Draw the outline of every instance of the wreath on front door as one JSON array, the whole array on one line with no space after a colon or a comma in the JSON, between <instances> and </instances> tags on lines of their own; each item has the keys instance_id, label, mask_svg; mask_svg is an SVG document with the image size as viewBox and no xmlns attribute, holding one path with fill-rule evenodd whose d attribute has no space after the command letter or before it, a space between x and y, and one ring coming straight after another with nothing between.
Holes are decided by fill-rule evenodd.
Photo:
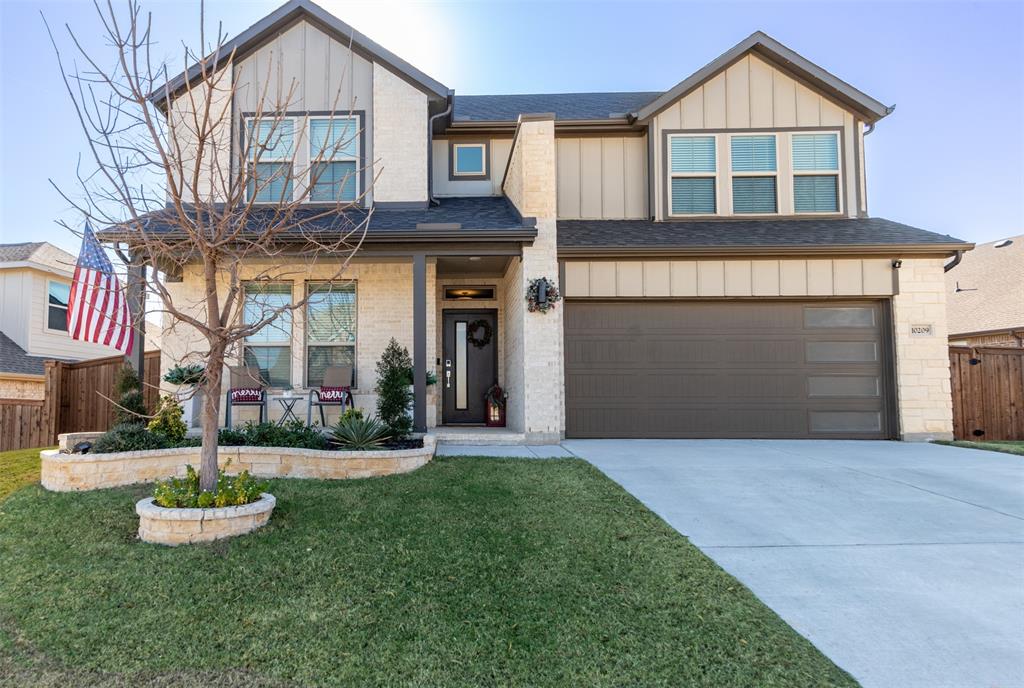
<instances>
[{"instance_id":1,"label":"wreath on front door","mask_svg":"<svg viewBox=\"0 0 1024 688\"><path fill-rule=\"evenodd\" d=\"M467 341L477 348L482 348L486 346L491 342L493 331L489 322L485 319L479 319L469 323L467 327ZM476 335L476 331L482 329L482 334L478 338Z\"/></svg>"}]
</instances>

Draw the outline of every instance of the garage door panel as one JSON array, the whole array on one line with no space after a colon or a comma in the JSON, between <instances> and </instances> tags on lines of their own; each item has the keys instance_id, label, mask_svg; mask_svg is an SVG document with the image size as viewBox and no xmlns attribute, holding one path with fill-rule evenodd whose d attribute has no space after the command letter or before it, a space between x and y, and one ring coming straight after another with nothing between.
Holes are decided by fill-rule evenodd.
<instances>
[{"instance_id":1,"label":"garage door panel","mask_svg":"<svg viewBox=\"0 0 1024 688\"><path fill-rule=\"evenodd\" d=\"M832 304L785 302L631 302L621 301L589 302L569 301L566 305L566 424L569 437L885 437L885 394L882 371L881 309L877 303Z\"/></svg>"}]
</instances>

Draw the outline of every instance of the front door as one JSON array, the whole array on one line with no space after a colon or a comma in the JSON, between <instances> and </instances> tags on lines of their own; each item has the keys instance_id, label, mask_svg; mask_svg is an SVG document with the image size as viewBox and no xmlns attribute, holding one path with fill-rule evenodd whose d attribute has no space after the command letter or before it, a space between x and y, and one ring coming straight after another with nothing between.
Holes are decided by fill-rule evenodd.
<instances>
[{"instance_id":1,"label":"front door","mask_svg":"<svg viewBox=\"0 0 1024 688\"><path fill-rule=\"evenodd\" d=\"M443 397L443 423L448 424L483 424L486 420L485 393L497 380L497 321L496 312L492 310L446 310L443 314L443 329L442 376L440 381Z\"/></svg>"}]
</instances>

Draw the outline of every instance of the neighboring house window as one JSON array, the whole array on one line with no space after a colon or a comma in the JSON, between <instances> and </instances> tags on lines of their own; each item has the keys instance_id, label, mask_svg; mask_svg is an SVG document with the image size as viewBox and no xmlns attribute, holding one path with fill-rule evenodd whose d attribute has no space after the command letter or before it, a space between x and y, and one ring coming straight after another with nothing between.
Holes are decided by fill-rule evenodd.
<instances>
[{"instance_id":1,"label":"neighboring house window","mask_svg":"<svg viewBox=\"0 0 1024 688\"><path fill-rule=\"evenodd\" d=\"M717 210L716 199L716 140L714 136L696 136L674 135L669 138L670 194L670 215L702 215L715 214Z\"/></svg>"},{"instance_id":2,"label":"neighboring house window","mask_svg":"<svg viewBox=\"0 0 1024 688\"><path fill-rule=\"evenodd\" d=\"M452 167L452 176L458 178L472 177L483 178L488 176L487 143L454 143L451 151Z\"/></svg>"},{"instance_id":3,"label":"neighboring house window","mask_svg":"<svg viewBox=\"0 0 1024 688\"><path fill-rule=\"evenodd\" d=\"M272 387L287 388L291 386L291 360L292 310L286 309L280 311L276 318L262 327L258 332L245 338L244 351L244 364L259 368L262 378ZM256 324L292 302L292 288L290 284L276 284L246 283L244 287L244 311L243 316L245 324Z\"/></svg>"},{"instance_id":4,"label":"neighboring house window","mask_svg":"<svg viewBox=\"0 0 1024 688\"><path fill-rule=\"evenodd\" d=\"M47 320L47 328L51 330L67 331L67 319L68 303L70 295L70 285L64 283L52 281L48 281Z\"/></svg>"},{"instance_id":5,"label":"neighboring house window","mask_svg":"<svg viewBox=\"0 0 1024 688\"><path fill-rule=\"evenodd\" d=\"M265 120L248 120L247 129L249 137L248 154L250 169L247 186L247 198L254 201L271 203L290 202L293 198L293 166L295 120L291 118L282 118L273 117Z\"/></svg>"},{"instance_id":6,"label":"neighboring house window","mask_svg":"<svg viewBox=\"0 0 1024 688\"><path fill-rule=\"evenodd\" d=\"M310 202L352 202L359 196L358 171L359 147L358 135L359 131L358 117L313 117L309 118L311 174Z\"/></svg>"},{"instance_id":7,"label":"neighboring house window","mask_svg":"<svg viewBox=\"0 0 1024 688\"><path fill-rule=\"evenodd\" d=\"M355 355L357 312L356 286L352 284L310 283L307 287L309 295L306 307L306 383L308 387L318 387L322 385L326 368L334 366L350 366L355 372Z\"/></svg>"},{"instance_id":8,"label":"neighboring house window","mask_svg":"<svg viewBox=\"0 0 1024 688\"><path fill-rule=\"evenodd\" d=\"M777 168L776 137L772 135L763 135L749 136L731 136L731 161L733 214L773 214L777 212Z\"/></svg>"},{"instance_id":9,"label":"neighboring house window","mask_svg":"<svg viewBox=\"0 0 1024 688\"><path fill-rule=\"evenodd\" d=\"M839 150L837 133L818 133L814 134L792 134L792 157L794 201L794 209L796 213L832 213L839 212Z\"/></svg>"}]
</instances>

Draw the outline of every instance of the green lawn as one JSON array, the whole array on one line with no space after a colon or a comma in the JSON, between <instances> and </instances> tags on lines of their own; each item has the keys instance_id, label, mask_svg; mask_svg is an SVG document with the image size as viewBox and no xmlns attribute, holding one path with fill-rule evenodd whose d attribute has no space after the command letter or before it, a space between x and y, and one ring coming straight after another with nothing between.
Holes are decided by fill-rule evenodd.
<instances>
[{"instance_id":1,"label":"green lawn","mask_svg":"<svg viewBox=\"0 0 1024 688\"><path fill-rule=\"evenodd\" d=\"M856 684L745 589L638 502L584 461L456 458L438 460L409 475L354 481L276 480L270 488L279 501L269 526L253 534L209 545L173 549L137 542L133 503L150 490L144 486L73 494L48 493L36 485L17 491L0 504L0 674L14 685L165 686L752 686L852 686Z\"/></svg>"},{"instance_id":2,"label":"green lawn","mask_svg":"<svg viewBox=\"0 0 1024 688\"><path fill-rule=\"evenodd\" d=\"M4 499L9 494L22 487L39 481L40 473L40 448L0 452L0 500Z\"/></svg>"},{"instance_id":3,"label":"green lawn","mask_svg":"<svg viewBox=\"0 0 1024 688\"><path fill-rule=\"evenodd\" d=\"M967 448L986 450L1012 454L1024 456L1024 441L971 441L955 440L953 441L937 441L938 444Z\"/></svg>"}]
</instances>

